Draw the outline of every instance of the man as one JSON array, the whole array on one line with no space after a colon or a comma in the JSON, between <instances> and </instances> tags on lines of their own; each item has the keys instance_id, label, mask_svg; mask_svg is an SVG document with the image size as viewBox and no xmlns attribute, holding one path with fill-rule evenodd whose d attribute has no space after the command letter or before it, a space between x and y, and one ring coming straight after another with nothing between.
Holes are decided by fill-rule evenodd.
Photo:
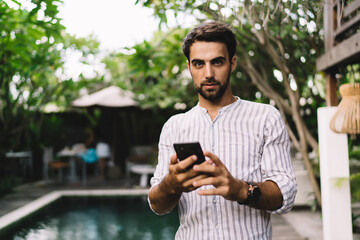
<instances>
[{"instance_id":1,"label":"man","mask_svg":"<svg viewBox=\"0 0 360 240\"><path fill-rule=\"evenodd\" d=\"M284 214L292 208L297 188L289 154L289 141L285 126L278 111L273 106L246 101L232 95L230 77L236 66L236 40L232 31L224 24L217 22L208 22L198 26L189 32L183 43L183 51L187 59L188 68L192 76L199 100L198 104L188 112L171 117L164 126L159 140L159 162L151 182L152 187L149 192L149 203L153 211L158 214L166 214L178 206L180 218L180 226L176 234L176 239L222 239L226 240L253 239L271 239L270 213ZM192 156L182 161L178 160L173 148L173 143L199 141L208 160L199 165L194 165L190 170L186 169L194 163L196 156Z\"/></svg>"}]
</instances>

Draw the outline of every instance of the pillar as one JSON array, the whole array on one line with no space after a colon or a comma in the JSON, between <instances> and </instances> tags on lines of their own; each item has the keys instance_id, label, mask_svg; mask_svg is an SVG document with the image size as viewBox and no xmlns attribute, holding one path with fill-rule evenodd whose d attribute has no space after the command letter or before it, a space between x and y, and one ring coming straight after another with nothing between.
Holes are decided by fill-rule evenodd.
<instances>
[{"instance_id":1,"label":"pillar","mask_svg":"<svg viewBox=\"0 0 360 240\"><path fill-rule=\"evenodd\" d=\"M320 168L322 203L323 228L324 240L352 240L353 238L352 230L351 207L351 203L349 177L349 161L347 135L333 132L329 127L331 118L335 113L338 107L323 107L318 109L318 123L319 145Z\"/></svg>"}]
</instances>

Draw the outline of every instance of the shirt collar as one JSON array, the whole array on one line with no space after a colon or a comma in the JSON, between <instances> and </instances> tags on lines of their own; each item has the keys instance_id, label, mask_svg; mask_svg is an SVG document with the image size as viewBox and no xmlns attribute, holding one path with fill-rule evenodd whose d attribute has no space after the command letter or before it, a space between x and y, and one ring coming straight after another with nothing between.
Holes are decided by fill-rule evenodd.
<instances>
[{"instance_id":1,"label":"shirt collar","mask_svg":"<svg viewBox=\"0 0 360 240\"><path fill-rule=\"evenodd\" d=\"M236 100L234 102L219 109L219 113L228 111L229 110L238 104L240 104L241 100L240 97L236 96L235 95ZM200 106L198 101L197 106L200 111L204 114L206 114L208 112L206 108Z\"/></svg>"}]
</instances>

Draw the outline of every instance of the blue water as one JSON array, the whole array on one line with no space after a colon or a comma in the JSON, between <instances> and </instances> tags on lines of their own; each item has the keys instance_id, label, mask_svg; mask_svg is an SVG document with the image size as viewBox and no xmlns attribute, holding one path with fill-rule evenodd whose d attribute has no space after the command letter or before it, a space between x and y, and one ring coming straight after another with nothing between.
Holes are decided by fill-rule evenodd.
<instances>
[{"instance_id":1,"label":"blue water","mask_svg":"<svg viewBox=\"0 0 360 240\"><path fill-rule=\"evenodd\" d=\"M177 210L164 216L157 216L150 210L145 197L65 197L34 214L17 224L0 233L0 239L29 240L85 240L100 239L109 240L113 239L150 240L166 240L174 239L175 233L179 225Z\"/></svg>"}]
</instances>

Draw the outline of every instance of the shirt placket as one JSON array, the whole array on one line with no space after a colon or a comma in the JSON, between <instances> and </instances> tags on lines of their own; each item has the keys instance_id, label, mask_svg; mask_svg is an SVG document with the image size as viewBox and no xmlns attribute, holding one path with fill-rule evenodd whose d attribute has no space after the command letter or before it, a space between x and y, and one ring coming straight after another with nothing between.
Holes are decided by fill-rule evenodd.
<instances>
[{"instance_id":1,"label":"shirt placket","mask_svg":"<svg viewBox=\"0 0 360 240\"><path fill-rule=\"evenodd\" d=\"M220 200L220 196L216 195L215 195L213 196L212 197L212 209L213 215L212 213L213 218L214 228L216 239L221 239L222 234L221 233L221 215ZM219 135L219 128L218 123L221 116L221 111L219 111L218 115L211 123L211 130L210 135L211 135L210 139L211 143L211 152L218 156L218 151L217 146L219 146L219 141L218 143Z\"/></svg>"}]
</instances>

